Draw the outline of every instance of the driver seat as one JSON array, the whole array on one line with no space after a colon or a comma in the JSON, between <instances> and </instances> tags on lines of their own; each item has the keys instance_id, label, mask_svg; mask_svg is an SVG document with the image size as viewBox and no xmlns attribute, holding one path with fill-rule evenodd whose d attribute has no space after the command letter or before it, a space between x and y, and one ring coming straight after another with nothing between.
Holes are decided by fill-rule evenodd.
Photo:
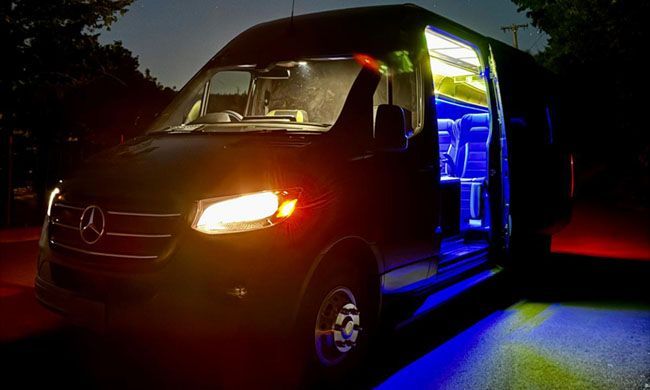
<instances>
[{"instance_id":1,"label":"driver seat","mask_svg":"<svg viewBox=\"0 0 650 390\"><path fill-rule=\"evenodd\" d=\"M295 120L295 122L308 122L308 117L307 112L303 110L291 109L275 109L268 112L265 116L278 117L289 117Z\"/></svg>"}]
</instances>

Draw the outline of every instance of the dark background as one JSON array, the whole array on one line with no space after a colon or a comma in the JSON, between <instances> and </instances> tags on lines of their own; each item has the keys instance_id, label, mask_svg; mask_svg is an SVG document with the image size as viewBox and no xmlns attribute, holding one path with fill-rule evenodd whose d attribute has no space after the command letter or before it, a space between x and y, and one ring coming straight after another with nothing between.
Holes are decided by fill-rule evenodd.
<instances>
[{"instance_id":1,"label":"dark background","mask_svg":"<svg viewBox=\"0 0 650 390\"><path fill-rule=\"evenodd\" d=\"M138 18L174 18L176 10L164 5L154 8L142 8L147 1L120 0L52 1L14 0L0 4L0 128L0 227L36 226L41 223L48 192L57 181L91 154L142 133L155 116L174 96L176 90L162 84L139 64L139 59L118 41L105 43L107 30L132 7ZM649 204L649 122L646 118L648 82L645 48L650 37L647 18L650 2L617 0L512 0L529 18L536 35L520 33L527 49L543 49L535 54L540 63L558 75L557 94L563 96L562 138L576 156L578 201L595 201L600 205L647 212ZM507 13L502 0L490 2L467 2L466 9L492 7L493 11L479 21L470 14L460 23L485 30L487 25L498 27ZM227 30L216 41L224 40L238 21L240 30L246 29L247 19L228 1L214 3L206 12L233 13L230 24L216 24L213 28ZM155 40L148 45L157 47L159 58L177 58L177 50L164 40ZM256 15L263 20L287 15L284 8L268 6L265 2ZM185 25L167 25L163 31L188 34L196 15L185 15ZM459 6L434 1L423 5L435 12L459 12ZM209 54L200 48L184 48L209 57L219 49L215 47ZM142 31L148 31L148 24L140 24ZM346 7L350 4L342 2L333 6ZM133 38L128 31L121 31L125 36ZM193 13L201 11L194 5Z\"/></svg>"}]
</instances>

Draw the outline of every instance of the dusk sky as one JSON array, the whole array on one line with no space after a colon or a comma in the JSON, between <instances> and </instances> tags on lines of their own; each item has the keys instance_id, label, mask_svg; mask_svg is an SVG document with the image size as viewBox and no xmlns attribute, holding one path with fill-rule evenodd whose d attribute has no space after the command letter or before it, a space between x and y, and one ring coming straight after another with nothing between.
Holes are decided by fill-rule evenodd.
<instances>
[{"instance_id":1,"label":"dusk sky","mask_svg":"<svg viewBox=\"0 0 650 390\"><path fill-rule=\"evenodd\" d=\"M185 0L181 1L163 0L136 0L128 12L113 25L111 31L103 32L101 38L102 42L120 41L139 58L142 69L148 68L162 84L179 88L211 57L230 40L249 27L262 22L289 16L291 8L291 0ZM511 34L500 31L500 26L515 23L528 23L526 16L517 12L517 7L509 0L428 0L414 3L454 20L474 30L512 44ZM399 4L395 1L321 0L296 0L295 9L296 15L328 10L373 5ZM546 42L545 37L530 26L519 33L521 49L535 52L543 48Z\"/></svg>"}]
</instances>

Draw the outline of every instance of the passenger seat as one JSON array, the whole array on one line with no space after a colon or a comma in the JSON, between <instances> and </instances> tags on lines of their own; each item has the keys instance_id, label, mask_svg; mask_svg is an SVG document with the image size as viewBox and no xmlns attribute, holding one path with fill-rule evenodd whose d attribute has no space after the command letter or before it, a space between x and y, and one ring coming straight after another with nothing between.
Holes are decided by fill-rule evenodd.
<instances>
[{"instance_id":1,"label":"passenger seat","mask_svg":"<svg viewBox=\"0 0 650 390\"><path fill-rule=\"evenodd\" d=\"M440 168L441 176L449 176L455 174L455 164L449 153L453 142L454 144L455 126L453 119L437 119L438 127L439 150L440 160Z\"/></svg>"},{"instance_id":2,"label":"passenger seat","mask_svg":"<svg viewBox=\"0 0 650 390\"><path fill-rule=\"evenodd\" d=\"M455 122L459 134L458 137L457 152L455 157L456 165L456 175L461 178L486 176L487 170L487 140L489 133L489 113L482 114L467 114Z\"/></svg>"},{"instance_id":3,"label":"passenger seat","mask_svg":"<svg viewBox=\"0 0 650 390\"><path fill-rule=\"evenodd\" d=\"M459 132L458 154L456 160L456 173L461 179L461 225L476 227L481 224L485 214L483 199L487 196L485 185L488 172L489 113L482 114L466 114L456 122Z\"/></svg>"}]
</instances>

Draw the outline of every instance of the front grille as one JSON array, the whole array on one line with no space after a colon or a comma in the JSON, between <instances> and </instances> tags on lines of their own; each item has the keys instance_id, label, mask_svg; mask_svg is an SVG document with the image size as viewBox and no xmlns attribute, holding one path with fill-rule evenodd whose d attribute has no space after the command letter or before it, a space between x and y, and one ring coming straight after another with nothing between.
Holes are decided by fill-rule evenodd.
<instances>
[{"instance_id":1,"label":"front grille","mask_svg":"<svg viewBox=\"0 0 650 390\"><path fill-rule=\"evenodd\" d=\"M95 206L57 202L53 204L49 227L50 248L59 252L64 252L73 256L92 260L113 259L154 261L164 256L170 248L174 236L178 233L180 213L165 213L137 212L106 209ZM92 216L93 225L82 232L83 228L89 225ZM91 216L94 208L95 215Z\"/></svg>"}]
</instances>

